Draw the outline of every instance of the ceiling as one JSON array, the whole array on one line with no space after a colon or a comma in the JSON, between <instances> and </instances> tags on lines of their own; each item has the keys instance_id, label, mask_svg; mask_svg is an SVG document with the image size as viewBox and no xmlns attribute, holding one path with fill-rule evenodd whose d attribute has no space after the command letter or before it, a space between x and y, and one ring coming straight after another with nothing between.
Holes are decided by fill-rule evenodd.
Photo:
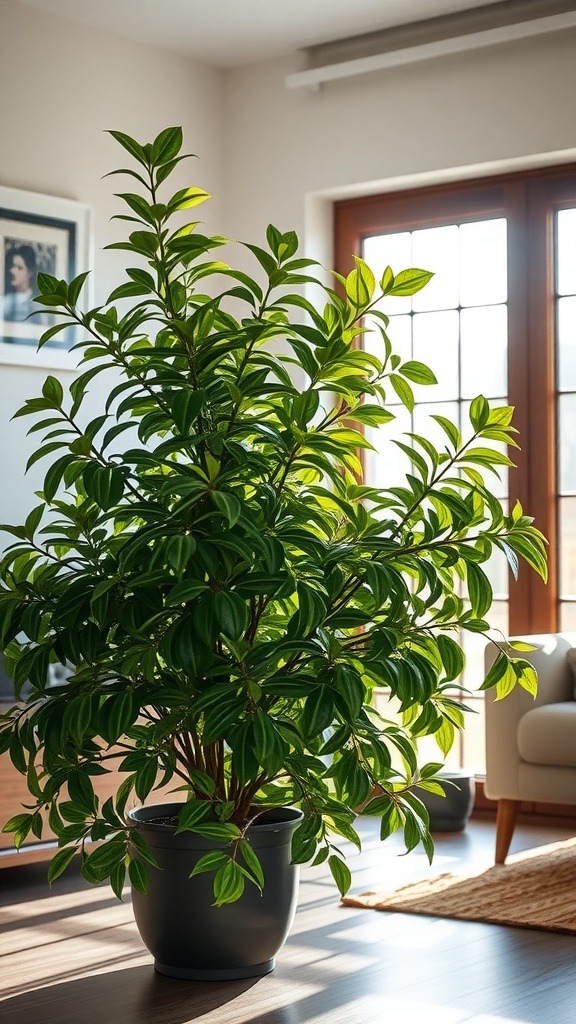
<instances>
[{"instance_id":1,"label":"ceiling","mask_svg":"<svg viewBox=\"0 0 576 1024\"><path fill-rule=\"evenodd\" d=\"M221 68L230 68L263 60L278 58L305 47L488 5L496 0L16 0L21 4L145 43L149 43Z\"/></svg>"}]
</instances>

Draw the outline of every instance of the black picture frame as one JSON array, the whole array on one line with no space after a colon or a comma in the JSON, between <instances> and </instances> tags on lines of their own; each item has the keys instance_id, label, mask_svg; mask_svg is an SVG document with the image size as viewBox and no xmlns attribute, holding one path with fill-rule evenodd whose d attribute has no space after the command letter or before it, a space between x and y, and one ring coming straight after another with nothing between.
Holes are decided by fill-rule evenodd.
<instances>
[{"instance_id":1,"label":"black picture frame","mask_svg":"<svg viewBox=\"0 0 576 1024\"><path fill-rule=\"evenodd\" d=\"M37 274L44 272L61 279L69 280L90 267L90 211L87 206L70 200L0 187L0 362L58 366L67 366L73 357L69 351L77 338L73 328L55 336L38 349L41 335L56 322L50 313L43 312L33 298L37 291Z\"/></svg>"}]
</instances>

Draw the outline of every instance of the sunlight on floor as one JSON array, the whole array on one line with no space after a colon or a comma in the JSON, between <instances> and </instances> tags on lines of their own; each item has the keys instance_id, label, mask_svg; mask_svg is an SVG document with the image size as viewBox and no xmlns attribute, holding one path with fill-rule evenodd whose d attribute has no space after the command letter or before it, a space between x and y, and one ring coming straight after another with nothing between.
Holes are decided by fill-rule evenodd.
<instances>
[{"instance_id":1,"label":"sunlight on floor","mask_svg":"<svg viewBox=\"0 0 576 1024\"><path fill-rule=\"evenodd\" d=\"M441 1006L434 1006L428 1003L400 998L390 998L380 995L368 995L354 1001L354 1021L366 1020L371 1022L377 1020L397 1023L401 1021L412 1022L422 1022L426 1024L468 1024L469 1018L462 1015L462 1011ZM313 1017L313 1024L333 1024L334 1017L332 1011Z\"/></svg>"},{"instance_id":2,"label":"sunlight on floor","mask_svg":"<svg viewBox=\"0 0 576 1024\"><path fill-rule=\"evenodd\" d=\"M367 913L374 917L374 911L368 911L361 922L346 929L338 931L333 937L346 940L356 938L363 943L378 943L380 946L390 944L396 948L421 949L428 947L436 947L438 943L455 932L457 925L449 919L438 920L422 917L422 928L416 928L413 920L408 915L387 913L384 928L379 920L372 922L366 920Z\"/></svg>"},{"instance_id":3,"label":"sunlight on floor","mask_svg":"<svg viewBox=\"0 0 576 1024\"><path fill-rule=\"evenodd\" d=\"M482 1014L465 1021L463 1024L531 1024L527 1018L515 1018L487 1015Z\"/></svg>"}]
</instances>

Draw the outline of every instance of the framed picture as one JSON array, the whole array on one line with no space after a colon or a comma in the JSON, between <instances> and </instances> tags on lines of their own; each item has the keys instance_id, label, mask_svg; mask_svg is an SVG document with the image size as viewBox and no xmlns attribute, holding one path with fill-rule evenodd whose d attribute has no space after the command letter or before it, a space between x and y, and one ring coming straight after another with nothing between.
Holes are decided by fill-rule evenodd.
<instances>
[{"instance_id":1,"label":"framed picture","mask_svg":"<svg viewBox=\"0 0 576 1024\"><path fill-rule=\"evenodd\" d=\"M88 206L69 200L0 186L0 363L68 368L74 368L78 361L69 350L78 338L74 327L58 334L38 350L38 342L44 331L58 321L53 314L40 312L40 305L32 300L37 291L37 276L41 271L66 280L92 268L91 235L91 212ZM90 303L90 284L82 298Z\"/></svg>"}]
</instances>

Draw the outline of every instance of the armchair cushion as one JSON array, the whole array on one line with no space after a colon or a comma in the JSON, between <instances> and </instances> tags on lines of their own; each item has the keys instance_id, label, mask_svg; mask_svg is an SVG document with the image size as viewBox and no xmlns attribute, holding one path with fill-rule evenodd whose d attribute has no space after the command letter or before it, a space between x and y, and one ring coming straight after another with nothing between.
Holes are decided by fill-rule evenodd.
<instances>
[{"instance_id":1,"label":"armchair cushion","mask_svg":"<svg viewBox=\"0 0 576 1024\"><path fill-rule=\"evenodd\" d=\"M535 698L518 685L504 700L496 700L493 692L486 691L486 772L485 791L487 796L498 801L496 848L496 862L501 864L505 862L522 802L561 804L576 804L576 700L574 696L576 673L576 632L517 637L531 646L520 655L533 664L538 674L538 690ZM500 648L488 644L486 651L486 670L490 668Z\"/></svg>"},{"instance_id":2,"label":"armchair cushion","mask_svg":"<svg viewBox=\"0 0 576 1024\"><path fill-rule=\"evenodd\" d=\"M540 706L528 711L520 718L517 731L518 752L524 761L535 764L576 767L576 701L569 701Z\"/></svg>"},{"instance_id":3,"label":"armchair cushion","mask_svg":"<svg viewBox=\"0 0 576 1024\"><path fill-rule=\"evenodd\" d=\"M572 675L573 687L573 696L576 701L576 648L571 648L567 653L566 657L568 665L570 669Z\"/></svg>"}]
</instances>

